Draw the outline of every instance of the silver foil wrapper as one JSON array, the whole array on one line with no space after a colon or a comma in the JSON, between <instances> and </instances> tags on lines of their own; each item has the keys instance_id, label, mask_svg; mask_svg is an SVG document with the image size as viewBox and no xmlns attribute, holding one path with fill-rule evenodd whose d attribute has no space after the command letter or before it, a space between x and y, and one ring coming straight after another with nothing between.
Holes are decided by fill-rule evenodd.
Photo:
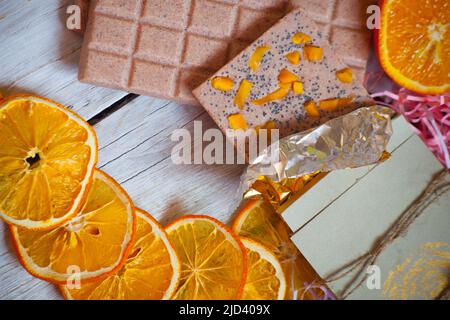
<instances>
[{"instance_id":1,"label":"silver foil wrapper","mask_svg":"<svg viewBox=\"0 0 450 320\"><path fill-rule=\"evenodd\" d=\"M369 107L363 107L345 115L331 120L313 129L286 137L271 145L259 155L256 159L251 162L242 176L239 191L239 199L249 191L256 180L263 177L276 183L288 179L292 179L319 172L323 173L341 169L361 167L379 162L383 155L392 134L391 118L392 112L389 108L374 105Z\"/></svg>"}]
</instances>

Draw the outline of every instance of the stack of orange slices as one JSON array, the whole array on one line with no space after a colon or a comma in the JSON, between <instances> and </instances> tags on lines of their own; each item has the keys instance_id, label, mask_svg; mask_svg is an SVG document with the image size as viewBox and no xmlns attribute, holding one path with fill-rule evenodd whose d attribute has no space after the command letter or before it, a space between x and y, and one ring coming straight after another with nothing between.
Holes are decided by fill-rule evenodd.
<instances>
[{"instance_id":1,"label":"stack of orange slices","mask_svg":"<svg viewBox=\"0 0 450 320\"><path fill-rule=\"evenodd\" d=\"M241 238L232 230L214 218L207 216L185 216L174 221L165 229L148 213L136 208L128 195L114 179L96 168L98 153L97 138L92 127L69 109L52 101L32 95L22 95L0 100L0 203L0 215L9 225L19 260L27 271L36 277L59 285L64 297L68 299L241 299L282 299L288 296L288 279L285 275L285 264L270 248L250 238Z\"/></svg>"}]
</instances>

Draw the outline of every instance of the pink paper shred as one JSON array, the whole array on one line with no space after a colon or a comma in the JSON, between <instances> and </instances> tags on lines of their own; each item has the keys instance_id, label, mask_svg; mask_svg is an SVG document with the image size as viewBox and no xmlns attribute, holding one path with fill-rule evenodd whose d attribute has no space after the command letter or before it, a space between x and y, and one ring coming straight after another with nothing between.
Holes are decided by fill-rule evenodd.
<instances>
[{"instance_id":1,"label":"pink paper shred","mask_svg":"<svg viewBox=\"0 0 450 320\"><path fill-rule=\"evenodd\" d=\"M372 97L377 99L377 103L393 108L397 112L403 115L408 121L414 125L416 133L420 136L428 147L436 156L443 165L450 170L450 157L449 153L450 147L450 94L439 95L435 96L419 96L401 87L397 93L388 90L372 94Z\"/></svg>"}]
</instances>

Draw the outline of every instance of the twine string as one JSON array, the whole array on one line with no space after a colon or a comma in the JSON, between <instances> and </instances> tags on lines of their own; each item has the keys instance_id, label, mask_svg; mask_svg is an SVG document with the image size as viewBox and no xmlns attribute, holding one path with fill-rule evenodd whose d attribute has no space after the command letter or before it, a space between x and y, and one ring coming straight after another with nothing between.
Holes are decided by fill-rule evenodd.
<instances>
[{"instance_id":1,"label":"twine string","mask_svg":"<svg viewBox=\"0 0 450 320\"><path fill-rule=\"evenodd\" d=\"M345 299L350 295L364 283L369 275L366 272L368 266L373 265L384 250L398 238L405 235L408 231L409 227L424 213L427 208L439 198L450 190L450 180L447 170L443 170L435 175L419 197L403 212L386 232L377 239L372 247L368 252L338 269L324 279L327 284L337 281L356 271L355 275L346 283L342 290L337 296L341 299Z\"/></svg>"}]
</instances>

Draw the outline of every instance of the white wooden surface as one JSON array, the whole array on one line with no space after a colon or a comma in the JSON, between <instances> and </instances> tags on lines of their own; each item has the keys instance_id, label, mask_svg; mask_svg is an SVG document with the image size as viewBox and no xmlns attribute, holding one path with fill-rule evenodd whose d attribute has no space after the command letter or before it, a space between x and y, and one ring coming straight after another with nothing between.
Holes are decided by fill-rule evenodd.
<instances>
[{"instance_id":1,"label":"white wooden surface","mask_svg":"<svg viewBox=\"0 0 450 320\"><path fill-rule=\"evenodd\" d=\"M125 93L83 84L77 81L77 67L82 40L81 36L66 29L66 7L74 2L70 0L0 0L0 93L9 94L28 92L44 96L74 108L79 114L88 119L124 96Z\"/></svg>"},{"instance_id":2,"label":"white wooden surface","mask_svg":"<svg viewBox=\"0 0 450 320\"><path fill-rule=\"evenodd\" d=\"M170 138L173 130L177 128L193 129L193 120L202 120L204 130L215 125L201 107L181 106L171 102L145 97L138 97L102 120L95 125L100 144L99 167L117 179L129 193L139 207L150 212L163 223L186 213L202 213L212 215L227 223L231 216L242 166L203 166L197 165L177 166L172 163L170 156L172 148L175 144ZM82 37L65 29L66 7L73 1L45 0L0 0L0 92L5 95L23 92L38 94L70 106L86 119L90 119L126 95L122 92L82 84L77 81L77 66ZM19 264L13 252L5 224L0 223L0 299L60 299L60 295L53 285L31 277Z\"/></svg>"}]
</instances>

